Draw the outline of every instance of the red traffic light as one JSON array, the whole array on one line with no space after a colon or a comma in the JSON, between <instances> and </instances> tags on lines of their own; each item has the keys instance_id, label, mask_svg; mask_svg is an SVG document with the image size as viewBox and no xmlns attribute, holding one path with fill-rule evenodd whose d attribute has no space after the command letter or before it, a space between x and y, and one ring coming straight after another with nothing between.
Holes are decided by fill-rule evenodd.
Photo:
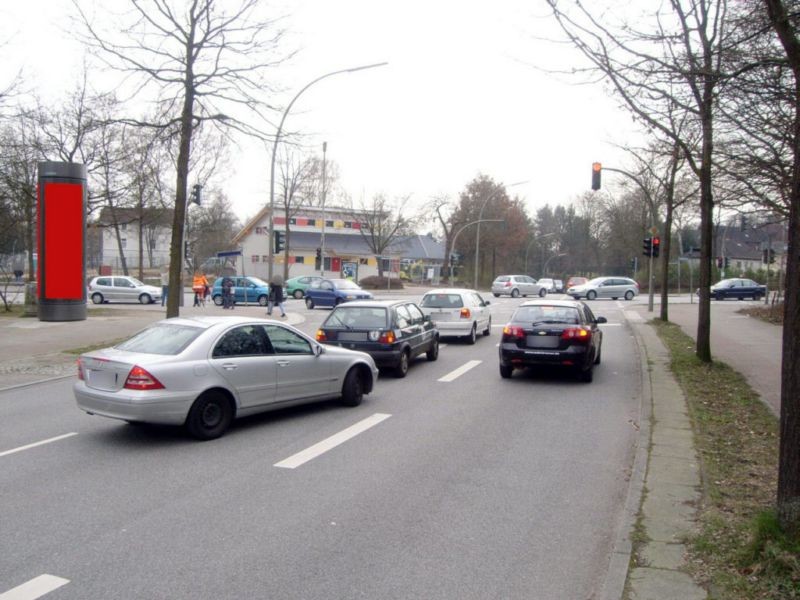
<instances>
[{"instance_id":1,"label":"red traffic light","mask_svg":"<svg viewBox=\"0 0 800 600\"><path fill-rule=\"evenodd\" d=\"M655 257L659 257L660 247L660 238L658 237L653 237L652 240L652 256Z\"/></svg>"},{"instance_id":2,"label":"red traffic light","mask_svg":"<svg viewBox=\"0 0 800 600\"><path fill-rule=\"evenodd\" d=\"M599 190L601 187L601 177L602 165L598 162L594 162L592 165L592 181L591 190Z\"/></svg>"},{"instance_id":3,"label":"red traffic light","mask_svg":"<svg viewBox=\"0 0 800 600\"><path fill-rule=\"evenodd\" d=\"M601 171L602 167L601 163L597 162L594 162L592 165L592 169L594 172L598 172Z\"/></svg>"}]
</instances>

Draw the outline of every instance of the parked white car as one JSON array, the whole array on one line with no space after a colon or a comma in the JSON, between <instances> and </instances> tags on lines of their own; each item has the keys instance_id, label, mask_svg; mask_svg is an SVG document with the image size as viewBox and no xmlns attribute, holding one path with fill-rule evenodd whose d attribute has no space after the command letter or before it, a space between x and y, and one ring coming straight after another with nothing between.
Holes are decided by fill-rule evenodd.
<instances>
[{"instance_id":1,"label":"parked white car","mask_svg":"<svg viewBox=\"0 0 800 600\"><path fill-rule=\"evenodd\" d=\"M491 291L496 298L502 295L508 295L514 298L521 296L536 296L545 297L547 290L543 286L539 285L535 279L525 275L503 275L497 277L493 282Z\"/></svg>"},{"instance_id":2,"label":"parked white car","mask_svg":"<svg viewBox=\"0 0 800 600\"><path fill-rule=\"evenodd\" d=\"M133 277L127 276L100 276L92 279L88 285L88 296L94 304L100 304L106 302L137 302L145 304L160 302L162 291L160 287L145 284Z\"/></svg>"},{"instance_id":3,"label":"parked white car","mask_svg":"<svg viewBox=\"0 0 800 600\"><path fill-rule=\"evenodd\" d=\"M546 289L547 293L554 293L559 291L558 286L556 280L549 278L542 278L537 281L538 284Z\"/></svg>"},{"instance_id":4,"label":"parked white car","mask_svg":"<svg viewBox=\"0 0 800 600\"><path fill-rule=\"evenodd\" d=\"M470 344L475 344L478 332L482 332L485 337L491 334L491 313L489 307L490 302L482 298L476 290L453 288L442 288L428 291L423 297L419 306L425 314L429 316L439 331L440 336L452 336L465 337Z\"/></svg>"},{"instance_id":5,"label":"parked white car","mask_svg":"<svg viewBox=\"0 0 800 600\"><path fill-rule=\"evenodd\" d=\"M588 281L584 284L568 288L566 293L576 299L585 298L588 300L593 300L597 298L610 298L615 300L619 298L623 298L629 301L639 294L639 287L637 282L632 279L624 277L599 277Z\"/></svg>"}]
</instances>

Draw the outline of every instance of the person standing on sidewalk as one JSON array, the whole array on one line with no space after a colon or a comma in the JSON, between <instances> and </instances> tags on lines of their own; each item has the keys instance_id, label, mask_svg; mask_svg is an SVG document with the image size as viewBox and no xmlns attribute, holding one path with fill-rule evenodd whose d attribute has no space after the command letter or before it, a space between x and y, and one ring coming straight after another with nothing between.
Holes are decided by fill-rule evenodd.
<instances>
[{"instance_id":1,"label":"person standing on sidewalk","mask_svg":"<svg viewBox=\"0 0 800 600\"><path fill-rule=\"evenodd\" d=\"M234 290L233 292L234 283L230 277L224 276L222 285L223 309L234 309Z\"/></svg>"},{"instance_id":2,"label":"person standing on sidewalk","mask_svg":"<svg viewBox=\"0 0 800 600\"><path fill-rule=\"evenodd\" d=\"M276 275L270 282L269 291L269 295L267 315L271 317L273 306L277 304L281 311L281 317L286 318L286 313L284 305L283 285L283 281L281 277Z\"/></svg>"},{"instance_id":3,"label":"person standing on sidewalk","mask_svg":"<svg viewBox=\"0 0 800 600\"><path fill-rule=\"evenodd\" d=\"M161 297L161 305L165 306L168 294L169 274L169 265L163 266L160 276L161 288L162 292Z\"/></svg>"}]
</instances>

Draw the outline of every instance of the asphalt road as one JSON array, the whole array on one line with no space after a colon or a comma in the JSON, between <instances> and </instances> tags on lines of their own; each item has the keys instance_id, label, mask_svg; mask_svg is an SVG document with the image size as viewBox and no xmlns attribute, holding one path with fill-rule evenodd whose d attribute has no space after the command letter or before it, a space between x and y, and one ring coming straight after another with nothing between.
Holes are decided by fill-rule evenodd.
<instances>
[{"instance_id":1,"label":"asphalt road","mask_svg":"<svg viewBox=\"0 0 800 600\"><path fill-rule=\"evenodd\" d=\"M637 434L642 382L637 351L620 302L597 303L592 309L610 320L604 328L603 361L590 385L560 373L515 373L513 380L500 379L497 362L499 330L519 300L492 299L494 330L474 346L447 339L437 362L416 361L405 380L382 375L373 393L356 409L327 403L281 411L236 422L225 437L205 444L188 439L179 429L130 425L81 413L75 405L68 379L0 393L0 496L3 550L0 554L0 594L25 583L51 590L46 599L270 598L589 599L602 585L622 511ZM294 469L275 465L368 418L372 427ZM309 311L301 328L312 334L327 311ZM36 579L46 574L64 580Z\"/></svg>"}]
</instances>

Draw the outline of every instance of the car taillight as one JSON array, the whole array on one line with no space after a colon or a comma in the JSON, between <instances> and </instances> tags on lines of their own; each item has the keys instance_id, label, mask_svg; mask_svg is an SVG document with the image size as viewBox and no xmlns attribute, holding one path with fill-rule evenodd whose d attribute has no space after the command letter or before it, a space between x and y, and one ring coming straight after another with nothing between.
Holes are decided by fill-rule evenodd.
<instances>
[{"instance_id":1,"label":"car taillight","mask_svg":"<svg viewBox=\"0 0 800 600\"><path fill-rule=\"evenodd\" d=\"M84 375L82 367L82 363L80 359L76 360L78 379L81 380L85 380Z\"/></svg>"},{"instance_id":2,"label":"car taillight","mask_svg":"<svg viewBox=\"0 0 800 600\"><path fill-rule=\"evenodd\" d=\"M382 333L378 341L379 343L390 344L394 343L396 340L396 338L393 331L389 331Z\"/></svg>"},{"instance_id":3,"label":"car taillight","mask_svg":"<svg viewBox=\"0 0 800 600\"><path fill-rule=\"evenodd\" d=\"M327 341L327 336L324 330L318 329L316 333L316 339L318 342L322 342Z\"/></svg>"},{"instance_id":4,"label":"car taillight","mask_svg":"<svg viewBox=\"0 0 800 600\"><path fill-rule=\"evenodd\" d=\"M571 328L563 330L560 336L562 340L566 340L578 343L585 343L591 340L592 333L589 329L581 327Z\"/></svg>"},{"instance_id":5,"label":"car taillight","mask_svg":"<svg viewBox=\"0 0 800 600\"><path fill-rule=\"evenodd\" d=\"M460 318L468 319L471 318L471 313L469 309L467 308L462 308L460 311Z\"/></svg>"},{"instance_id":6,"label":"car taillight","mask_svg":"<svg viewBox=\"0 0 800 600\"><path fill-rule=\"evenodd\" d=\"M524 339L525 335L524 328L517 326L506 325L503 330L502 341L515 341L520 339Z\"/></svg>"},{"instance_id":7,"label":"car taillight","mask_svg":"<svg viewBox=\"0 0 800 600\"><path fill-rule=\"evenodd\" d=\"M134 366L129 373L123 388L137 390L147 390L164 389L164 386L146 370L138 366Z\"/></svg>"}]
</instances>

